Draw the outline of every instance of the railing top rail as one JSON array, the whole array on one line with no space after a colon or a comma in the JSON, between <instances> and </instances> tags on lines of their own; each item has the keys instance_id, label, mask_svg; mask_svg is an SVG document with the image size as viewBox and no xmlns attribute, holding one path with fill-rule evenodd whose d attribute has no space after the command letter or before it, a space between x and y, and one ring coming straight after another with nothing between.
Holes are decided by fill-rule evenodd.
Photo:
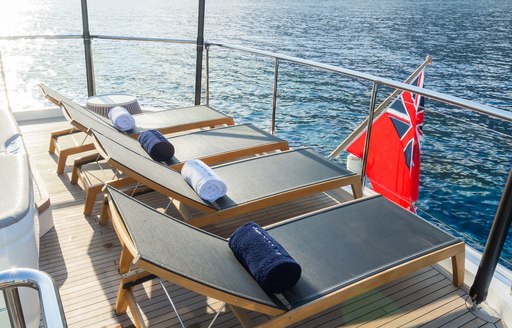
<instances>
[{"instance_id":1,"label":"railing top rail","mask_svg":"<svg viewBox=\"0 0 512 328\"><path fill-rule=\"evenodd\" d=\"M110 40L133 41L159 42L166 43L190 44L196 45L196 41L194 40L183 39L161 38L138 37L128 36L120 36L100 35L91 35L91 38Z\"/></svg>"},{"instance_id":2,"label":"railing top rail","mask_svg":"<svg viewBox=\"0 0 512 328\"><path fill-rule=\"evenodd\" d=\"M157 42L166 43L187 44L196 45L196 40L183 39L161 38L140 37L130 36L125 36L103 35L91 35L90 38L93 39L116 40L125 41L134 41ZM83 35L73 34L68 35L28 35L6 36L0 36L0 41L9 41L20 40L27 39L25 40L42 39L79 39L83 38Z\"/></svg>"},{"instance_id":3,"label":"railing top rail","mask_svg":"<svg viewBox=\"0 0 512 328\"><path fill-rule=\"evenodd\" d=\"M0 41L11 41L20 40L27 39L25 40L44 39L81 39L83 35L72 34L68 34L70 35L29 35L7 36L0 36Z\"/></svg>"},{"instance_id":4,"label":"railing top rail","mask_svg":"<svg viewBox=\"0 0 512 328\"><path fill-rule=\"evenodd\" d=\"M299 64L314 67L323 70L341 74L347 76L369 81L381 85L422 95L431 99L434 99L444 103L466 108L485 114L512 122L512 112L504 110L487 105L464 99L428 89L422 88L385 78L337 66L317 62L310 60L300 58L271 52L247 47L221 43L206 42L207 46L216 46L274 58Z\"/></svg>"},{"instance_id":5,"label":"railing top rail","mask_svg":"<svg viewBox=\"0 0 512 328\"><path fill-rule=\"evenodd\" d=\"M216 46L225 48L259 55L308 66L323 70L332 72L390 87L395 89L412 92L441 102L472 110L481 113L506 120L512 122L512 112L443 93L423 88L419 88L415 86L389 79L358 71L328 64L319 63L314 61L272 52L253 48L217 42L205 42L205 46ZM135 41L158 42L195 45L197 41L193 40L164 38L155 38L124 36L91 35L91 38L110 40ZM78 39L84 37L81 35L40 35L34 36L27 35L23 36L0 36L0 41L5 40L36 39Z\"/></svg>"},{"instance_id":6,"label":"railing top rail","mask_svg":"<svg viewBox=\"0 0 512 328\"><path fill-rule=\"evenodd\" d=\"M47 327L67 327L60 297L54 281L47 273L38 270L26 268L16 268L16 269L1 271L0 274L0 290L5 288L14 287L28 287L33 288L39 291L39 296L45 323Z\"/></svg>"}]
</instances>

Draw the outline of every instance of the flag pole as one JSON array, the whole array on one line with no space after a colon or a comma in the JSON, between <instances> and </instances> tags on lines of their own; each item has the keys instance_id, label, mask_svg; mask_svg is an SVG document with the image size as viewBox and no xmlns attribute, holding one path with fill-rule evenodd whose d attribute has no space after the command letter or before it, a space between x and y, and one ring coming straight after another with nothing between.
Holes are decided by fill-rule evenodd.
<instances>
[{"instance_id":1,"label":"flag pole","mask_svg":"<svg viewBox=\"0 0 512 328\"><path fill-rule=\"evenodd\" d=\"M335 150L330 153L329 158L333 159L338 158L342 151L346 149L352 141L364 131L368 124L368 118L366 118L346 139L337 146ZM383 101L380 105L375 108L373 117L376 117L386 109L389 105L402 91L402 90L397 89L392 92L390 96ZM425 60L404 82L408 84L412 82L426 67L432 63L432 56L427 56Z\"/></svg>"},{"instance_id":2,"label":"flag pole","mask_svg":"<svg viewBox=\"0 0 512 328\"><path fill-rule=\"evenodd\" d=\"M374 119L375 111L375 105L377 94L378 84L374 82L372 88L370 107L369 113L367 121L368 122L367 127L367 132L363 151L363 155L361 171L360 176L361 174L361 183L364 187L364 181L366 173L366 167L370 146L370 141L372 128Z\"/></svg>"}]
</instances>

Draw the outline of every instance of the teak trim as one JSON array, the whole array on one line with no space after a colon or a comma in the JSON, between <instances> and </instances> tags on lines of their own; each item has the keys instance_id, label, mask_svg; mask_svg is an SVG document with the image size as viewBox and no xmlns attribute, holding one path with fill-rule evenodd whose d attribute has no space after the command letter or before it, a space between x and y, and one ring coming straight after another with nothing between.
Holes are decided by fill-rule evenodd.
<instances>
[{"instance_id":1,"label":"teak trim","mask_svg":"<svg viewBox=\"0 0 512 328\"><path fill-rule=\"evenodd\" d=\"M229 208L213 212L213 213L191 218L187 222L195 226L200 227L210 224L220 222L236 216L265 208L318 193L336 189L345 186L351 185L353 190L361 190L360 177L355 174L353 175L340 177L316 183L275 194L248 202ZM362 197L362 193L356 192L354 196L358 198ZM177 201L174 202L176 207Z\"/></svg>"}]
</instances>

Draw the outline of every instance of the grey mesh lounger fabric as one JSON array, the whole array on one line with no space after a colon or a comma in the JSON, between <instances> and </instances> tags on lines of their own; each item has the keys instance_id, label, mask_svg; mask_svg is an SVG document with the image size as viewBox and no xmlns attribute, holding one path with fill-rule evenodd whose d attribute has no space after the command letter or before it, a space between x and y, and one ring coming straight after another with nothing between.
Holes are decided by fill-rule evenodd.
<instances>
[{"instance_id":1,"label":"grey mesh lounger fabric","mask_svg":"<svg viewBox=\"0 0 512 328\"><path fill-rule=\"evenodd\" d=\"M464 266L464 244L458 239L451 236L417 216L393 204L380 196L362 199L332 207L270 226L265 229L301 264L303 272L297 285L282 295L286 301L286 307L272 295L267 295L237 261L229 249L227 241L160 213L109 186L109 208L112 221L124 247L123 253L132 255L120 260L120 273L125 273L134 257L135 267L207 296L213 297L230 304L236 312L243 308L264 313L274 317L268 322L268 326L286 326L340 303L352 297L377 287L446 258L452 258L455 285L459 286L463 282ZM124 297L129 290L121 288L118 297ZM121 282L122 287L132 279L128 275ZM123 308L118 306L117 311L122 312ZM118 298L117 304L125 303Z\"/></svg>"},{"instance_id":2,"label":"grey mesh lounger fabric","mask_svg":"<svg viewBox=\"0 0 512 328\"><path fill-rule=\"evenodd\" d=\"M359 176L351 172L331 161L325 159L311 149L300 149L251 158L212 167L213 171L226 182L228 189L227 195L212 203L202 200L185 181L181 174L140 155L93 130L94 137L97 142L97 148L110 165L118 169L134 180L142 183L152 189L172 198L179 210L181 203L194 207L206 214L187 218L187 212L181 212L193 225L202 226L228 219L234 216L278 204L301 197L350 185L356 199L361 196L361 188ZM106 223L102 218L101 222Z\"/></svg>"},{"instance_id":3,"label":"grey mesh lounger fabric","mask_svg":"<svg viewBox=\"0 0 512 328\"><path fill-rule=\"evenodd\" d=\"M191 159L200 159L210 165L228 161L247 156L272 151L289 149L287 141L264 131L250 124L243 124L211 129L170 137L167 139L174 145L175 153L171 161L167 163L175 170L179 170L185 161ZM98 160L98 154L89 156L75 160L72 175L71 182L76 184L79 178L86 193L86 199L84 209L84 214L91 214L95 201L105 182L111 183L115 181L117 187L121 187L123 183L123 178L116 178L111 181L99 180L94 174L94 183L89 183L88 169L97 170L97 163L87 164ZM136 140L128 136L123 135L109 126L98 125L94 129L113 140L118 144L150 160L150 157ZM131 181L125 179L127 183Z\"/></svg>"},{"instance_id":4,"label":"grey mesh lounger fabric","mask_svg":"<svg viewBox=\"0 0 512 328\"><path fill-rule=\"evenodd\" d=\"M284 150L289 149L287 141L264 131L251 124L241 124L228 126L212 129L198 131L166 138L174 145L175 153L168 165L176 165L190 159L203 158L206 163L218 163L219 161L208 160L215 156L222 156L226 160L234 159L240 157L279 149ZM93 129L106 137L144 157L151 158L141 146L138 141L127 136L119 135L118 131L114 130L109 127L98 126ZM243 154L231 157L226 154L237 152Z\"/></svg>"},{"instance_id":5,"label":"grey mesh lounger fabric","mask_svg":"<svg viewBox=\"0 0 512 328\"><path fill-rule=\"evenodd\" d=\"M154 129L158 130L163 134L178 132L199 128L210 127L221 125L233 125L234 121L232 117L226 115L208 106L192 106L194 107L179 108L166 110L155 112L150 112L133 115L136 127L127 134L135 137L143 131L150 129ZM104 117L88 110L52 89L41 83L40 87L45 97L55 104L61 107L65 107L63 113L73 127L72 128L53 132L51 136L49 150L50 153L57 152L58 158L58 164L57 173L61 174L63 172L66 159L70 155L94 149L92 143L87 143L70 147L71 149L61 149L57 141L59 137L66 136L72 133L79 132L83 132L87 133L89 129L101 124L105 124L110 125L110 122Z\"/></svg>"},{"instance_id":6,"label":"grey mesh lounger fabric","mask_svg":"<svg viewBox=\"0 0 512 328\"><path fill-rule=\"evenodd\" d=\"M169 133L183 131L199 127L209 127L209 126L226 124L230 125L234 124L232 117L226 115L208 106L193 106L191 107L178 108L159 111L142 113L133 115L136 125L135 129L128 134L132 135L136 135L142 131L150 129L156 129L164 134ZM40 87L46 97L55 104L61 106L66 104L81 112L97 121L109 124L109 120L104 117L88 110L41 83ZM95 126L82 125L89 129ZM72 115L70 119L75 119Z\"/></svg>"}]
</instances>

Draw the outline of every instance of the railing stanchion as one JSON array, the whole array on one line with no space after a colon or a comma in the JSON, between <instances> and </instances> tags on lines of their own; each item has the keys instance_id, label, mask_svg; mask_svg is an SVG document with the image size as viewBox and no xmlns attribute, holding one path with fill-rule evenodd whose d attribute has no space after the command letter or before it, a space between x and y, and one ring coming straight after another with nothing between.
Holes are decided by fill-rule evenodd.
<instances>
[{"instance_id":1,"label":"railing stanchion","mask_svg":"<svg viewBox=\"0 0 512 328\"><path fill-rule=\"evenodd\" d=\"M371 134L373 123L375 111L376 99L377 94L378 84L374 82L372 87L372 91L368 118L367 127L367 131L364 148L363 152L363 156L361 172L361 183L364 185L365 174L368 156L370 148L370 142Z\"/></svg>"},{"instance_id":2,"label":"railing stanchion","mask_svg":"<svg viewBox=\"0 0 512 328\"><path fill-rule=\"evenodd\" d=\"M92 54L91 41L91 37L89 29L88 13L87 4L87 0L81 0L82 17L83 27L83 37L85 57L86 71L87 84L88 92L88 96L94 96L96 93L95 87L94 74Z\"/></svg>"},{"instance_id":3,"label":"railing stanchion","mask_svg":"<svg viewBox=\"0 0 512 328\"><path fill-rule=\"evenodd\" d=\"M205 99L206 97L206 105L209 105L209 45L205 45L205 64L206 90Z\"/></svg>"},{"instance_id":4,"label":"railing stanchion","mask_svg":"<svg viewBox=\"0 0 512 328\"><path fill-rule=\"evenodd\" d=\"M47 273L33 269L22 268L0 271L0 290L5 291L7 309L11 316L15 316L17 320L21 321L21 328L25 326L23 315L19 304L19 298L16 289L20 287L28 287L37 290L39 295L39 300L43 322L45 327L63 328L67 326L62 305L61 299L54 281ZM14 327L20 327L15 324ZM20 309L16 309L19 305Z\"/></svg>"},{"instance_id":5,"label":"railing stanchion","mask_svg":"<svg viewBox=\"0 0 512 328\"><path fill-rule=\"evenodd\" d=\"M482 256L473 284L470 289L470 295L474 303L477 305L484 301L487 297L489 287L492 279L512 222L512 169L511 169L495 216Z\"/></svg>"},{"instance_id":6,"label":"railing stanchion","mask_svg":"<svg viewBox=\"0 0 512 328\"><path fill-rule=\"evenodd\" d=\"M275 59L274 80L273 93L272 114L272 120L271 133L274 135L276 131L275 127L276 125L276 119L277 99L277 91L278 79L279 63L279 59L277 58Z\"/></svg>"},{"instance_id":7,"label":"railing stanchion","mask_svg":"<svg viewBox=\"0 0 512 328\"><path fill-rule=\"evenodd\" d=\"M3 290L4 294L7 311L9 316L10 322L13 328L24 328L26 327L19 294L17 287L8 287Z\"/></svg>"},{"instance_id":8,"label":"railing stanchion","mask_svg":"<svg viewBox=\"0 0 512 328\"><path fill-rule=\"evenodd\" d=\"M200 105L201 101L201 89L202 69L202 65L204 42L204 27L205 5L205 0L199 0L198 20L197 47L196 67L195 90L195 106Z\"/></svg>"},{"instance_id":9,"label":"railing stanchion","mask_svg":"<svg viewBox=\"0 0 512 328\"><path fill-rule=\"evenodd\" d=\"M361 124L352 131L350 135L345 138L331 153L328 158L334 159L339 157L342 152L350 145L352 141L356 139L364 130L367 123L367 117ZM403 92L399 89L395 89L387 98L376 107L375 111L375 115L378 115L387 109L387 108L397 96L398 96ZM428 55L425 60L403 83L409 84L413 82L425 69L429 65L432 63L432 58Z\"/></svg>"}]
</instances>

